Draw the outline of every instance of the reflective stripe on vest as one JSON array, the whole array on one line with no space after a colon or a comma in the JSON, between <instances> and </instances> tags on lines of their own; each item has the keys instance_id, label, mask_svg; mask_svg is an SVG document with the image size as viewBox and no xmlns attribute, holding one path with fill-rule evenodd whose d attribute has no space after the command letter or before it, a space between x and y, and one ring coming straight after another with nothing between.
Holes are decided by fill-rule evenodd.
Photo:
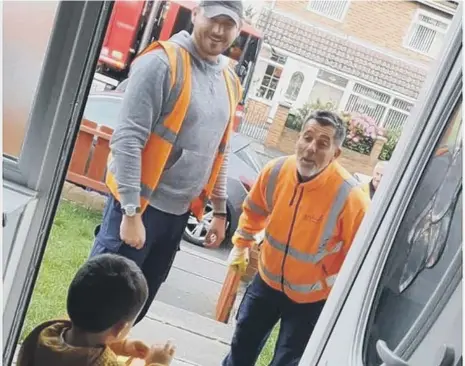
<instances>
[{"instance_id":1,"label":"reflective stripe on vest","mask_svg":"<svg viewBox=\"0 0 465 366\"><path fill-rule=\"evenodd\" d=\"M266 217L270 213L259 206L251 199L249 195L247 195L245 200L244 203L252 212L260 216Z\"/></svg>"},{"instance_id":2,"label":"reflective stripe on vest","mask_svg":"<svg viewBox=\"0 0 465 366\"><path fill-rule=\"evenodd\" d=\"M303 262L315 264L319 262L325 257L329 255L338 253L343 247L343 243L339 241L331 251L327 251L324 246L319 248L317 253L315 254L304 253L290 246L289 246L287 254ZM268 242L270 246L284 253L286 252L286 244L279 241L274 238L267 232L265 232L265 237Z\"/></svg>"},{"instance_id":3,"label":"reflective stripe on vest","mask_svg":"<svg viewBox=\"0 0 465 366\"><path fill-rule=\"evenodd\" d=\"M244 240L251 241L255 240L255 236L252 234L242 229L237 229L235 233L235 235L238 235L244 239Z\"/></svg>"},{"instance_id":4,"label":"reflective stripe on vest","mask_svg":"<svg viewBox=\"0 0 465 366\"><path fill-rule=\"evenodd\" d=\"M260 267L263 273L270 281L275 282L277 286L281 286L282 283L286 287L291 290L305 295L313 292L320 291L324 289L323 285L320 280L315 283L311 284L304 284L306 285L298 284L300 285L290 283L284 278L280 275L276 275L268 271L262 262L262 258L260 254Z\"/></svg>"},{"instance_id":5,"label":"reflective stripe on vest","mask_svg":"<svg viewBox=\"0 0 465 366\"><path fill-rule=\"evenodd\" d=\"M278 177L282 167L287 159L289 157L282 157L277 160L271 170L268 180L266 188L266 201L268 209L268 212L271 212L273 207L273 199L277 183Z\"/></svg>"},{"instance_id":6,"label":"reflective stripe on vest","mask_svg":"<svg viewBox=\"0 0 465 366\"><path fill-rule=\"evenodd\" d=\"M334 284L337 278L338 274L333 274L335 275L331 275L327 277L326 278L325 280L327 287L332 287Z\"/></svg>"}]
</instances>

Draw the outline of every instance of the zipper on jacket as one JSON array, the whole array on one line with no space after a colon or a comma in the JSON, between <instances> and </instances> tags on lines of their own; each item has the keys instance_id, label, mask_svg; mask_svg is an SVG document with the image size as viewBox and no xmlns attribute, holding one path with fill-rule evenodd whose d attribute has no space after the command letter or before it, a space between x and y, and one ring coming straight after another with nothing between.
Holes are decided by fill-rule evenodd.
<instances>
[{"instance_id":1,"label":"zipper on jacket","mask_svg":"<svg viewBox=\"0 0 465 366\"><path fill-rule=\"evenodd\" d=\"M293 195L290 202L289 206L292 206L294 203L295 198L299 184L297 184L294 189Z\"/></svg>"},{"instance_id":2,"label":"zipper on jacket","mask_svg":"<svg viewBox=\"0 0 465 366\"><path fill-rule=\"evenodd\" d=\"M288 253L293 230L297 214L298 208L300 204L303 194L303 188L302 186L299 197L297 201L293 216L293 217L290 228L288 238L284 255L282 263L282 275L281 284L282 292L285 293L284 286L284 272L285 264ZM296 195L297 189L297 185L294 193L294 197ZM291 202L293 202L294 198L293 198Z\"/></svg>"}]
</instances>

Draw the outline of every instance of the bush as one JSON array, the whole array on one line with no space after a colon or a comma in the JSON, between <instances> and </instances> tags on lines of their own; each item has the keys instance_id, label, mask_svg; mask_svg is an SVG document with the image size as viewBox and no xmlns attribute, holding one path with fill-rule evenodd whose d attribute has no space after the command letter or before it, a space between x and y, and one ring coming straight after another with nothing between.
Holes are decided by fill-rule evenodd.
<instances>
[{"instance_id":1,"label":"bush","mask_svg":"<svg viewBox=\"0 0 465 366\"><path fill-rule=\"evenodd\" d=\"M381 132L377 125L376 121L371 117L366 115L356 114L349 117L347 124L347 137L343 144L343 146L359 153L369 155L373 147L375 141L377 137Z\"/></svg>"},{"instance_id":2,"label":"bush","mask_svg":"<svg viewBox=\"0 0 465 366\"><path fill-rule=\"evenodd\" d=\"M386 133L387 142L384 144L379 156L380 161L381 160L386 161L390 160L391 157L399 139L401 134L401 130L400 128L392 130L388 130Z\"/></svg>"}]
</instances>

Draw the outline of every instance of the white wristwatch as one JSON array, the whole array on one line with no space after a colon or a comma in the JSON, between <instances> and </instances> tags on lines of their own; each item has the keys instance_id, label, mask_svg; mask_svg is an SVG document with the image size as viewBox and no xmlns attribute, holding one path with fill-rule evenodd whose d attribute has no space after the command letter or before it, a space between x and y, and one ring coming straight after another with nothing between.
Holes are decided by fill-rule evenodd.
<instances>
[{"instance_id":1,"label":"white wristwatch","mask_svg":"<svg viewBox=\"0 0 465 366\"><path fill-rule=\"evenodd\" d=\"M121 210L124 216L133 217L141 212L141 208L137 206L133 205L127 205L123 207L122 206Z\"/></svg>"}]
</instances>

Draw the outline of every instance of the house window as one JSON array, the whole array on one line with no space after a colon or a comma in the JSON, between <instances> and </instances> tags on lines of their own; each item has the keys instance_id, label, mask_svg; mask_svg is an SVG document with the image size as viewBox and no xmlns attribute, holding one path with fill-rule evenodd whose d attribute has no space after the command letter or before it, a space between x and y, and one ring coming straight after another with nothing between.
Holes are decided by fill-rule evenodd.
<instances>
[{"instance_id":1,"label":"house window","mask_svg":"<svg viewBox=\"0 0 465 366\"><path fill-rule=\"evenodd\" d=\"M338 21L342 21L346 14L349 7L349 0L310 0L308 6L308 10L331 19Z\"/></svg>"},{"instance_id":2,"label":"house window","mask_svg":"<svg viewBox=\"0 0 465 366\"><path fill-rule=\"evenodd\" d=\"M304 80L304 76L302 72L295 72L292 76L288 87L286 92L285 97L291 100L292 101L296 101L298 96Z\"/></svg>"},{"instance_id":3,"label":"house window","mask_svg":"<svg viewBox=\"0 0 465 366\"><path fill-rule=\"evenodd\" d=\"M282 71L282 67L277 66L275 65L269 64L266 69L265 74L262 80L261 85L257 92L257 96L268 100L272 100L276 91Z\"/></svg>"},{"instance_id":4,"label":"house window","mask_svg":"<svg viewBox=\"0 0 465 366\"><path fill-rule=\"evenodd\" d=\"M377 121L378 125L388 129L398 129L402 127L406 121L413 106L413 104L400 98L393 98L388 94L376 90L358 83L356 83L345 107L345 111L365 114L371 117Z\"/></svg>"},{"instance_id":5,"label":"house window","mask_svg":"<svg viewBox=\"0 0 465 366\"><path fill-rule=\"evenodd\" d=\"M309 98L309 103L313 104L318 103L325 105L329 103L337 109L343 96L345 88L348 83L348 79L339 76L324 70L319 70L317 75L317 79L314 84L311 92Z\"/></svg>"},{"instance_id":6,"label":"house window","mask_svg":"<svg viewBox=\"0 0 465 366\"><path fill-rule=\"evenodd\" d=\"M276 52L272 51L271 60L272 61L276 62L282 65L284 65L286 63L287 59L287 57Z\"/></svg>"},{"instance_id":7,"label":"house window","mask_svg":"<svg viewBox=\"0 0 465 366\"><path fill-rule=\"evenodd\" d=\"M406 121L412 108L413 108L413 104L398 98L394 98L391 109L389 109L388 113L384 122L383 126L388 129L395 130L402 128Z\"/></svg>"},{"instance_id":8,"label":"house window","mask_svg":"<svg viewBox=\"0 0 465 366\"><path fill-rule=\"evenodd\" d=\"M357 83L356 82L353 92L350 96L345 109L349 112L354 112L367 115L375 119L380 124L387 109L385 105L389 102L390 98L389 94L382 93L376 90Z\"/></svg>"},{"instance_id":9,"label":"house window","mask_svg":"<svg viewBox=\"0 0 465 366\"><path fill-rule=\"evenodd\" d=\"M450 24L450 20L425 11L419 10L415 15L412 25L406 39L404 46L417 52L425 54L431 57L436 57L441 49L442 47L444 37Z\"/></svg>"}]
</instances>

